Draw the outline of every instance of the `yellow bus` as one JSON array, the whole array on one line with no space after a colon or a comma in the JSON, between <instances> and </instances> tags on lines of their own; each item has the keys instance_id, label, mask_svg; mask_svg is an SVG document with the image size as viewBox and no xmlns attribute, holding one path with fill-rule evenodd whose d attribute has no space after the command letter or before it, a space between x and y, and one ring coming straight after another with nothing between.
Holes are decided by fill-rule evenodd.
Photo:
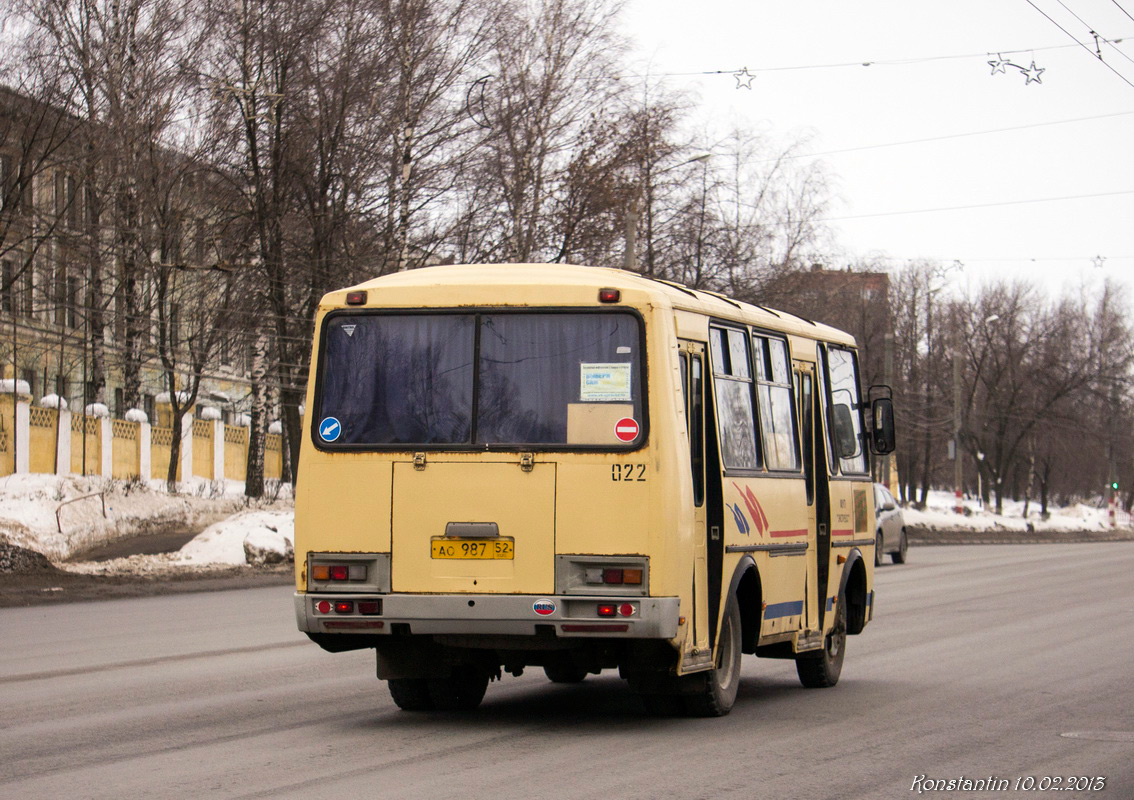
<instances>
[{"instance_id":1,"label":"yellow bus","mask_svg":"<svg viewBox=\"0 0 1134 800\"><path fill-rule=\"evenodd\" d=\"M736 701L742 654L793 659L805 687L834 686L842 667L846 635L861 632L873 615L874 509L868 450L893 449L893 407L888 397L862 398L853 337L818 323L631 272L594 267L520 264L433 267L390 275L324 296L318 309L295 511L296 613L299 628L326 651L375 648L378 672L402 710L467 710L479 705L491 680L540 666L552 682L573 682L615 668L655 714L725 715Z\"/></svg>"}]
</instances>

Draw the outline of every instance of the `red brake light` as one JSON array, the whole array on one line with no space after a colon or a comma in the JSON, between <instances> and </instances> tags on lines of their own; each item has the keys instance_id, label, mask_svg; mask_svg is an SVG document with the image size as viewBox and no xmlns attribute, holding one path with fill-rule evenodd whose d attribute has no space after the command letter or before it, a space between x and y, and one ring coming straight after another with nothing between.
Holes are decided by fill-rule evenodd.
<instances>
[{"instance_id":1,"label":"red brake light","mask_svg":"<svg viewBox=\"0 0 1134 800\"><path fill-rule=\"evenodd\" d=\"M613 604L599 604L597 607L597 615L600 617L612 617L616 616L617 612L616 606Z\"/></svg>"},{"instance_id":2,"label":"red brake light","mask_svg":"<svg viewBox=\"0 0 1134 800\"><path fill-rule=\"evenodd\" d=\"M367 301L367 291L353 291L346 294L346 303L349 305L364 305Z\"/></svg>"},{"instance_id":3,"label":"red brake light","mask_svg":"<svg viewBox=\"0 0 1134 800\"><path fill-rule=\"evenodd\" d=\"M608 568L603 570L603 582L606 584L622 584L624 579L624 570L620 568Z\"/></svg>"},{"instance_id":4,"label":"red brake light","mask_svg":"<svg viewBox=\"0 0 1134 800\"><path fill-rule=\"evenodd\" d=\"M338 581L344 581L348 580L349 574L348 567L345 565L332 565L330 568L330 574L331 580Z\"/></svg>"},{"instance_id":5,"label":"red brake light","mask_svg":"<svg viewBox=\"0 0 1134 800\"><path fill-rule=\"evenodd\" d=\"M599 301L603 303L616 303L620 301L620 290L612 288L603 288L599 290Z\"/></svg>"},{"instance_id":6,"label":"red brake light","mask_svg":"<svg viewBox=\"0 0 1134 800\"><path fill-rule=\"evenodd\" d=\"M341 601L335 601L334 606L335 612L339 614L347 614L352 613L354 609L354 605L353 601L339 600Z\"/></svg>"}]
</instances>

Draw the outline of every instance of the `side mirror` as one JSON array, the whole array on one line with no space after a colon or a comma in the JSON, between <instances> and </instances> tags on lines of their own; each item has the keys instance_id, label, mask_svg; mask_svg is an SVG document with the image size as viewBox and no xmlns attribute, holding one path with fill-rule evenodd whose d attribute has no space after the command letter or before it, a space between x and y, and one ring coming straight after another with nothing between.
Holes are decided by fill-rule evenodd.
<instances>
[{"instance_id":1,"label":"side mirror","mask_svg":"<svg viewBox=\"0 0 1134 800\"><path fill-rule=\"evenodd\" d=\"M871 403L872 428L870 433L871 451L877 455L885 455L893 452L896 447L896 440L893 403L891 397L877 397Z\"/></svg>"},{"instance_id":2,"label":"side mirror","mask_svg":"<svg viewBox=\"0 0 1134 800\"><path fill-rule=\"evenodd\" d=\"M836 444L840 458L852 458L858 455L859 449L858 441L855 431L853 416L850 407L842 404L834 405L834 421Z\"/></svg>"}]
</instances>

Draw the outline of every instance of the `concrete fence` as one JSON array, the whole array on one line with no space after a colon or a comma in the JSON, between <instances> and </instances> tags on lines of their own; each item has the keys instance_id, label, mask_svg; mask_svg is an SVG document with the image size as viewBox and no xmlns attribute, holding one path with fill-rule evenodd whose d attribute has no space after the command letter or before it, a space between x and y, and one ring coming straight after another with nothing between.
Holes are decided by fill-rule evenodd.
<instances>
[{"instance_id":1,"label":"concrete fence","mask_svg":"<svg viewBox=\"0 0 1134 800\"><path fill-rule=\"evenodd\" d=\"M0 476L16 473L77 474L119 479L166 479L171 455L173 428L152 426L149 422L134 422L34 406L27 395L0 394ZM200 420L188 414L183 418L178 480L187 481L191 478L245 480L249 428L227 425L221 420ZM282 473L282 440L279 434L266 434L264 478L280 478ZM172 419L167 409L158 419Z\"/></svg>"}]
</instances>

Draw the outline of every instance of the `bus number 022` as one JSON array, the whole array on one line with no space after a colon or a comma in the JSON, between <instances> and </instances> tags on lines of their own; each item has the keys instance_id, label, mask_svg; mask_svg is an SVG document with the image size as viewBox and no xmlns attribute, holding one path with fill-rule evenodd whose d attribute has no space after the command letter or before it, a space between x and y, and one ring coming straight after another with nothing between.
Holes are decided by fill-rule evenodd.
<instances>
[{"instance_id":1,"label":"bus number 022","mask_svg":"<svg viewBox=\"0 0 1134 800\"><path fill-rule=\"evenodd\" d=\"M615 482L642 482L646 481L645 475L646 469L646 464L613 464L611 471L611 480Z\"/></svg>"}]
</instances>

